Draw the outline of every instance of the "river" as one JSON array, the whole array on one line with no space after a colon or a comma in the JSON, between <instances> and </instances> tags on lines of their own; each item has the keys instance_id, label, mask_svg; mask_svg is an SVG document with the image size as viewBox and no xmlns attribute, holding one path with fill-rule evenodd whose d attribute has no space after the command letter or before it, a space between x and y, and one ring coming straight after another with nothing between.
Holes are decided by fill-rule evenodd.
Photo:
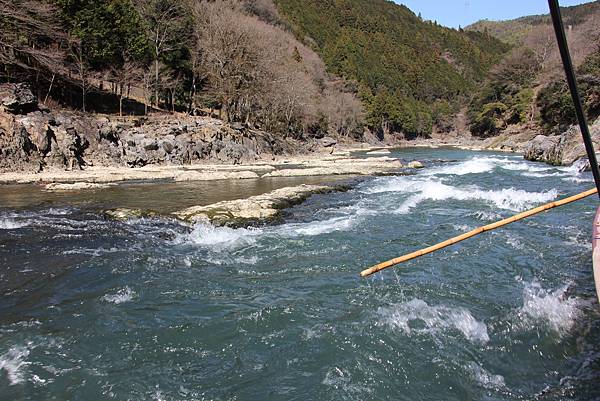
<instances>
[{"instance_id":1,"label":"river","mask_svg":"<svg viewBox=\"0 0 600 401\"><path fill-rule=\"evenodd\" d=\"M444 149L405 149L394 153L407 160L419 159L429 166L412 176L368 177L348 192L315 196L286 212L283 224L247 229L216 228L202 223L191 227L167 218L109 221L99 211L105 206L138 206L166 210L219 198L249 195L300 182L177 184L130 184L83 195L52 195L30 186L4 186L0 201L0 399L7 400L385 400L588 400L600 398L600 312L593 289L590 236L597 200L590 198L500 229L362 280L358 275L364 267L437 242L514 213L592 187L590 173L527 162L517 155Z\"/></svg>"}]
</instances>

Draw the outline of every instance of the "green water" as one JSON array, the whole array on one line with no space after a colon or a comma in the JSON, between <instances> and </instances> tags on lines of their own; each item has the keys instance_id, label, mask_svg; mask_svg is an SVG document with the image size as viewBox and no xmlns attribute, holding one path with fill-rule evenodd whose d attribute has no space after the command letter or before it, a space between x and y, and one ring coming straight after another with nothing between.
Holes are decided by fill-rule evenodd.
<instances>
[{"instance_id":1,"label":"green water","mask_svg":"<svg viewBox=\"0 0 600 401\"><path fill-rule=\"evenodd\" d=\"M283 224L249 229L217 228L205 225L187 226L170 219L141 219L119 222L104 220L98 210L105 206L145 207L167 210L216 198L264 192L276 187L301 183L284 181L236 183L132 185L84 195L49 195L33 187L14 187L0 196L4 203L0 215L0 399L63 400L586 400L600 399L600 308L596 304L591 271L591 223L598 201L591 198L465 242L363 280L357 272L373 263L403 254L533 206L591 187L590 174L526 162L518 156L450 150L408 150L398 151L401 158L423 160L428 167L414 176L368 178L348 192L316 196L286 212Z\"/></svg>"},{"instance_id":2,"label":"green water","mask_svg":"<svg viewBox=\"0 0 600 401\"><path fill-rule=\"evenodd\" d=\"M37 207L78 207L90 209L125 208L134 208L149 209L165 213L173 212L191 206L206 205L220 201L237 199L261 194L285 187L306 184L318 184L329 183L346 179L340 176L316 176L314 177L269 177L258 179L243 179L191 182L160 181L156 182L128 182L100 190L72 191L46 191L42 185L2 185L2 190L0 194L0 205L6 208L19 209Z\"/></svg>"}]
</instances>

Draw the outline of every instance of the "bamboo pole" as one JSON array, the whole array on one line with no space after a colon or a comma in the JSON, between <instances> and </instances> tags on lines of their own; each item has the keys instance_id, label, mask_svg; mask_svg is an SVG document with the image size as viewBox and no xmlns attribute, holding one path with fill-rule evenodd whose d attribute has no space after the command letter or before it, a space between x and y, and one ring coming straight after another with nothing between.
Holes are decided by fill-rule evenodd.
<instances>
[{"instance_id":1,"label":"bamboo pole","mask_svg":"<svg viewBox=\"0 0 600 401\"><path fill-rule=\"evenodd\" d=\"M436 251L478 235L484 232L493 230L512 223L543 212L550 209L568 204L585 198L594 194L598 193L598 189L594 188L573 196L549 203L524 212L520 213L508 218L486 225L434 245L405 255L376 265L362 271L360 275L365 277L385 269L396 265L422 256Z\"/></svg>"}]
</instances>

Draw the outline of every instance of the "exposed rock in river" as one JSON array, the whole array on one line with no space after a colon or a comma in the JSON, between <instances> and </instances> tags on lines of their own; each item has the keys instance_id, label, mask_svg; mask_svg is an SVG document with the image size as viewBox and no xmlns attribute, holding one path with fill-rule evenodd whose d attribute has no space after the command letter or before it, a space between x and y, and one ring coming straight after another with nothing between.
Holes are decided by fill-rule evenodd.
<instances>
[{"instance_id":1,"label":"exposed rock in river","mask_svg":"<svg viewBox=\"0 0 600 401\"><path fill-rule=\"evenodd\" d=\"M92 189L102 189L111 187L113 184L104 183L104 184L84 182L78 182L76 183L50 183L45 185L44 188L49 191L74 191Z\"/></svg>"},{"instance_id":2,"label":"exposed rock in river","mask_svg":"<svg viewBox=\"0 0 600 401\"><path fill-rule=\"evenodd\" d=\"M388 150L386 149L382 149L378 150L369 151L365 154L370 155L386 155L392 153Z\"/></svg>"},{"instance_id":3,"label":"exposed rock in river","mask_svg":"<svg viewBox=\"0 0 600 401\"><path fill-rule=\"evenodd\" d=\"M224 201L205 206L195 206L174 213L178 218L190 222L206 220L215 225L240 226L246 226L250 224L274 220L280 217L282 210L304 201L309 197L316 194L345 191L351 188L346 185L335 185L331 186L317 185L302 185L295 187L289 187L278 189L268 193L243 199Z\"/></svg>"},{"instance_id":4,"label":"exposed rock in river","mask_svg":"<svg viewBox=\"0 0 600 401\"><path fill-rule=\"evenodd\" d=\"M424 168L424 165L419 161L412 161L408 163L407 167L410 168L417 169Z\"/></svg>"},{"instance_id":5,"label":"exposed rock in river","mask_svg":"<svg viewBox=\"0 0 600 401\"><path fill-rule=\"evenodd\" d=\"M525 145L524 156L527 160L545 162L554 165L570 165L579 159L586 158L586 153L579 128L573 125L570 129L558 136L549 136L539 135ZM590 131L596 151L600 146L600 118L595 123L590 126Z\"/></svg>"},{"instance_id":6,"label":"exposed rock in river","mask_svg":"<svg viewBox=\"0 0 600 401\"><path fill-rule=\"evenodd\" d=\"M159 213L154 211L148 210L136 209L120 208L105 211L104 213L107 217L111 219L124 221L129 219L142 218L155 217L159 215Z\"/></svg>"},{"instance_id":7,"label":"exposed rock in river","mask_svg":"<svg viewBox=\"0 0 600 401\"><path fill-rule=\"evenodd\" d=\"M301 162L296 168L278 169L264 175L264 177L281 177L304 176L333 175L375 175L392 174L396 173L404 166L398 159L383 157L381 158L336 158L332 160L318 160Z\"/></svg>"}]
</instances>

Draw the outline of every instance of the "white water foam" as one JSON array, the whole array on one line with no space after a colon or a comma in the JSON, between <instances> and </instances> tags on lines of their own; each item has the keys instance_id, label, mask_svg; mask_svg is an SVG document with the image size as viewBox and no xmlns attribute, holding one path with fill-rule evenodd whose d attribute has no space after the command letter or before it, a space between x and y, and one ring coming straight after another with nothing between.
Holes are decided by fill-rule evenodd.
<instances>
[{"instance_id":1,"label":"white water foam","mask_svg":"<svg viewBox=\"0 0 600 401\"><path fill-rule=\"evenodd\" d=\"M481 386L489 390L500 390L505 388L506 386L504 377L501 375L495 375L486 370L476 363L475 362L471 362L466 365L468 371L476 382Z\"/></svg>"},{"instance_id":2,"label":"white water foam","mask_svg":"<svg viewBox=\"0 0 600 401\"><path fill-rule=\"evenodd\" d=\"M476 219L483 221L496 221L502 219L501 215L495 212L491 211L478 211L476 212L470 213L469 216L473 217Z\"/></svg>"},{"instance_id":3,"label":"white water foam","mask_svg":"<svg viewBox=\"0 0 600 401\"><path fill-rule=\"evenodd\" d=\"M571 177L566 177L561 179L564 181L576 183L589 183L593 184L593 181L590 179L582 178L575 176Z\"/></svg>"},{"instance_id":4,"label":"white water foam","mask_svg":"<svg viewBox=\"0 0 600 401\"><path fill-rule=\"evenodd\" d=\"M512 160L505 159L500 162L500 167L505 170L516 171L520 171L528 173L541 172L549 171L555 168L554 167L548 166L543 167L539 165L534 164L533 162L529 162Z\"/></svg>"},{"instance_id":5,"label":"white water foam","mask_svg":"<svg viewBox=\"0 0 600 401\"><path fill-rule=\"evenodd\" d=\"M566 174L561 172L546 173L530 172L526 172L521 175L534 178L558 177L565 177Z\"/></svg>"},{"instance_id":6,"label":"white water foam","mask_svg":"<svg viewBox=\"0 0 600 401\"><path fill-rule=\"evenodd\" d=\"M536 166L531 163L506 157L477 157L452 165L446 165L424 172L423 175L456 175L479 174L491 172L497 168L514 171L539 172L548 170L553 168Z\"/></svg>"},{"instance_id":7,"label":"white water foam","mask_svg":"<svg viewBox=\"0 0 600 401\"><path fill-rule=\"evenodd\" d=\"M566 293L568 289L568 285L562 287L553 291L542 288L539 282L535 281L527 283L523 291L523 305L518 312L518 316L524 328L528 328L534 325L543 325L562 336L568 333L581 313L581 303L579 299L575 297L568 297Z\"/></svg>"},{"instance_id":8,"label":"white water foam","mask_svg":"<svg viewBox=\"0 0 600 401\"><path fill-rule=\"evenodd\" d=\"M427 334L437 338L440 333L452 330L458 331L467 339L472 342L483 343L487 343L490 339L488 333L486 324L475 319L468 309L460 307L451 307L444 305L430 306L425 301L418 299L414 299L410 301L394 305L386 308L380 308L378 312L382 318L384 323L394 328L399 329L408 336L414 332L420 334Z\"/></svg>"},{"instance_id":9,"label":"white water foam","mask_svg":"<svg viewBox=\"0 0 600 401\"><path fill-rule=\"evenodd\" d=\"M250 245L255 244L260 237L276 237L291 238L301 236L315 236L340 231L347 231L353 228L360 219L356 216L347 215L334 217L326 220L320 220L303 223L289 223L271 227L261 228L240 228L218 227L205 223L197 223L190 233L177 236L174 242L179 244L184 243L190 244L212 249L218 250L238 248Z\"/></svg>"},{"instance_id":10,"label":"white water foam","mask_svg":"<svg viewBox=\"0 0 600 401\"><path fill-rule=\"evenodd\" d=\"M585 166L587 162L583 159L574 163L570 166L558 167L551 167L541 168L543 167L532 168L527 172L523 172L523 176L535 178L539 178L556 177L561 179L562 181L578 183L591 182L591 178L587 178L583 176Z\"/></svg>"},{"instance_id":11,"label":"white water foam","mask_svg":"<svg viewBox=\"0 0 600 401\"><path fill-rule=\"evenodd\" d=\"M255 228L248 229L242 228L235 229L227 227L218 227L205 223L197 223L194 227L191 233L178 238L178 242L189 243L205 247L213 247L222 249L226 248L230 248L248 245L256 242L256 237L264 233L263 229Z\"/></svg>"},{"instance_id":12,"label":"white water foam","mask_svg":"<svg viewBox=\"0 0 600 401\"><path fill-rule=\"evenodd\" d=\"M278 232L285 236L296 236L300 235L307 236L313 236L331 233L338 231L349 231L355 224L357 219L351 217L344 216L340 217L335 217L327 220L310 222L311 223L294 223L286 224L278 228Z\"/></svg>"},{"instance_id":13,"label":"white water foam","mask_svg":"<svg viewBox=\"0 0 600 401\"><path fill-rule=\"evenodd\" d=\"M26 359L31 351L26 347L17 345L10 348L7 352L0 356L0 370L5 370L11 386L23 382L25 379L25 367L29 364Z\"/></svg>"},{"instance_id":14,"label":"white water foam","mask_svg":"<svg viewBox=\"0 0 600 401\"><path fill-rule=\"evenodd\" d=\"M18 221L12 218L4 218L0 219L0 230L9 230L21 228L29 225L29 222L25 221Z\"/></svg>"},{"instance_id":15,"label":"white water foam","mask_svg":"<svg viewBox=\"0 0 600 401\"><path fill-rule=\"evenodd\" d=\"M496 160L488 158L475 158L453 165L448 165L425 172L424 175L457 175L478 174L492 171L497 165Z\"/></svg>"},{"instance_id":16,"label":"white water foam","mask_svg":"<svg viewBox=\"0 0 600 401\"><path fill-rule=\"evenodd\" d=\"M535 204L552 200L558 196L558 191L554 189L544 192L528 192L523 190L512 188L497 190L483 190L476 186L462 187L456 187L448 185L436 180L411 179L406 177L393 177L386 186L380 185L370 189L371 193L388 192L401 192L414 194L402 203L395 213L404 214L425 200L441 201L446 199L482 201L492 204L499 208L516 211L522 211Z\"/></svg>"},{"instance_id":17,"label":"white water foam","mask_svg":"<svg viewBox=\"0 0 600 401\"><path fill-rule=\"evenodd\" d=\"M131 301L136 295L135 291L127 286L112 294L107 294L102 297L103 300L110 303L119 304Z\"/></svg>"},{"instance_id":18,"label":"white water foam","mask_svg":"<svg viewBox=\"0 0 600 401\"><path fill-rule=\"evenodd\" d=\"M506 231L502 234L506 237L506 242L511 246L517 250L524 250L526 247L519 236L508 231Z\"/></svg>"}]
</instances>

